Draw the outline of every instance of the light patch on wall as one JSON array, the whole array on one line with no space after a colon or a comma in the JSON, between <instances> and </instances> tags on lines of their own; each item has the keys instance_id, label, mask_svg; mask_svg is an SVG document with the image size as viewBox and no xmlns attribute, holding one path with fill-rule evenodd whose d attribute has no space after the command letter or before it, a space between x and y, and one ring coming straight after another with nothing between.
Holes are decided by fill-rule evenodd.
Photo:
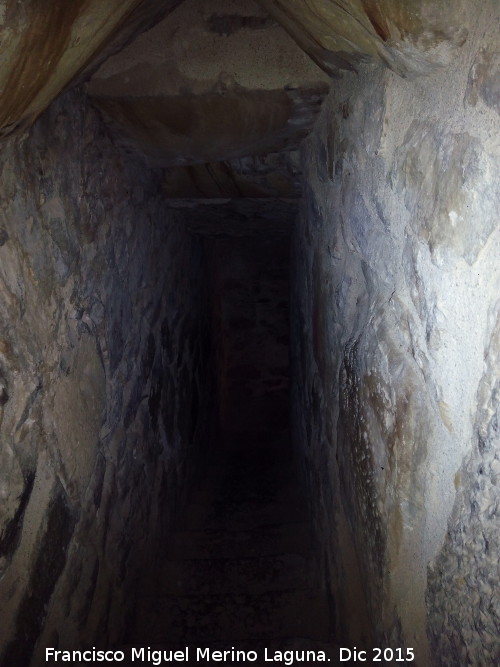
<instances>
[{"instance_id":1,"label":"light patch on wall","mask_svg":"<svg viewBox=\"0 0 500 667\"><path fill-rule=\"evenodd\" d=\"M53 421L53 429L60 446L63 477L69 495L81 494L85 488L93 470L105 403L105 374L96 349L95 341L89 335L84 335L81 339L79 346L74 353L68 375L61 378L55 391L53 411L51 417Z\"/></svg>"},{"instance_id":2,"label":"light patch on wall","mask_svg":"<svg viewBox=\"0 0 500 667\"><path fill-rule=\"evenodd\" d=\"M450 63L456 50L464 44L468 33L459 17L464 4L457 0L452 9L444 2L435 3L428 0L412 0L404 3L392 0L311 0L306 3L300 0L260 0L261 4L287 29L301 47L324 69L335 76L337 68L352 69L368 57L382 62L402 76L430 73L433 69Z\"/></svg>"},{"instance_id":3,"label":"light patch on wall","mask_svg":"<svg viewBox=\"0 0 500 667\"><path fill-rule=\"evenodd\" d=\"M438 405L441 418L445 426L450 433L452 433L454 429L453 428L452 417L451 419L449 405L443 401L439 401Z\"/></svg>"},{"instance_id":4,"label":"light patch on wall","mask_svg":"<svg viewBox=\"0 0 500 667\"><path fill-rule=\"evenodd\" d=\"M450 253L456 257L463 257L469 265L473 265L496 225L496 203L500 197L500 185L491 172L487 159L482 152L479 140L466 133L445 133L436 131L420 120L414 120L407 132L403 144L398 150L391 176L394 189L403 196L407 209L411 215L411 225L422 240L428 244L434 262L438 265L443 263L443 257Z\"/></svg>"}]
</instances>

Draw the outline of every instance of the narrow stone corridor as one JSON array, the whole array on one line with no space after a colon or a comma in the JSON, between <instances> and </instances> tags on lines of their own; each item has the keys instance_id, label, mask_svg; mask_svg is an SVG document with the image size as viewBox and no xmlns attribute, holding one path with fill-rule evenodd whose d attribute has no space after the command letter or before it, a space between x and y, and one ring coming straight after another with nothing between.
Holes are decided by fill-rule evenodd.
<instances>
[{"instance_id":1,"label":"narrow stone corridor","mask_svg":"<svg viewBox=\"0 0 500 667\"><path fill-rule=\"evenodd\" d=\"M310 650L333 656L331 611L317 571L318 557L313 548L313 534L304 486L290 440L289 405L289 232L256 234L247 229L241 238L227 233L213 238L205 229L204 244L210 257L211 309L217 344L218 427L216 443L205 443L210 455L174 532L156 571L146 570L139 591L131 639L135 647L161 647L168 652L187 648L194 662L197 650L222 651L232 649L254 652L260 665L276 651ZM217 220L216 207L211 216Z\"/></svg>"},{"instance_id":2,"label":"narrow stone corridor","mask_svg":"<svg viewBox=\"0 0 500 667\"><path fill-rule=\"evenodd\" d=\"M163 567L140 588L143 592L138 601L135 629L131 635L132 645L164 650L184 650L187 646L194 662L197 650L223 651L232 649L255 652L257 659L253 664L264 665L265 655L274 656L275 651L321 651L333 658L332 632L327 601L321 592L315 570L305 499L299 481L294 474L288 443L264 442L222 453L210 465L199 488L195 492L166 552ZM215 660L200 657L200 664L216 664Z\"/></svg>"},{"instance_id":3,"label":"narrow stone corridor","mask_svg":"<svg viewBox=\"0 0 500 667\"><path fill-rule=\"evenodd\" d=\"M0 667L40 667L91 664L159 665L336 663L420 667L497 667L500 663L500 179L500 3L493 0L0 0Z\"/></svg>"}]
</instances>

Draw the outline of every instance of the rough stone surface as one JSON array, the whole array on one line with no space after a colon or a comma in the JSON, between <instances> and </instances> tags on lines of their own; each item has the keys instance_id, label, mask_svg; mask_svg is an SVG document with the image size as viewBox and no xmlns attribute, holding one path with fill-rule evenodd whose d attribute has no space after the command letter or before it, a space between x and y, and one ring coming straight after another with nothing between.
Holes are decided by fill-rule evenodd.
<instances>
[{"instance_id":1,"label":"rough stone surface","mask_svg":"<svg viewBox=\"0 0 500 667\"><path fill-rule=\"evenodd\" d=\"M293 432L307 472L326 588L332 590L337 607L338 639L356 644L414 647L417 665L444 664L491 665L498 659L498 494L497 489L498 427L495 418L498 340L493 334L498 313L499 273L499 117L488 91L493 90L497 13L487 2L475 15L476 28L450 67L411 82L374 66L361 66L359 76L347 73L334 87L306 147L306 197L293 242L292 326ZM469 15L463 23L473 25Z\"/></svg>"},{"instance_id":2,"label":"rough stone surface","mask_svg":"<svg viewBox=\"0 0 500 667\"><path fill-rule=\"evenodd\" d=\"M70 3L46 2L42 5L35 0L27 0L21 3L14 0L1 0L0 5L0 37L2 44L2 55L0 61L0 133L3 137L18 129L26 129L50 103L83 69L88 69L94 60L94 67L99 65L99 51L105 57L119 48L133 35L148 27L152 21L174 7L181 0L163 0L153 3L149 0L108 0L104 2L93 0L76 0Z\"/></svg>"},{"instance_id":3,"label":"rough stone surface","mask_svg":"<svg viewBox=\"0 0 500 667\"><path fill-rule=\"evenodd\" d=\"M442 0L408 0L404 3L397 0L316 0L305 3L300 0L258 0L262 5L285 27L298 43L325 71L337 77L339 68L354 71L359 64L370 59L380 61L402 76L412 76L418 74L428 74L438 67L449 64L467 38L469 25L473 25L472 16L464 11L466 4L463 0L458 0L452 5Z\"/></svg>"},{"instance_id":4,"label":"rough stone surface","mask_svg":"<svg viewBox=\"0 0 500 667\"><path fill-rule=\"evenodd\" d=\"M245 237L264 238L289 237L295 219L298 211L298 201L294 199L262 198L239 198L235 199L175 199L169 201L169 208L182 211L186 227L195 234L211 237Z\"/></svg>"},{"instance_id":5,"label":"rough stone surface","mask_svg":"<svg viewBox=\"0 0 500 667\"><path fill-rule=\"evenodd\" d=\"M180 212L166 211L162 175L132 163L114 148L97 114L87 106L85 95L76 90L55 103L22 141L10 140L3 145L1 158L0 335L0 604L2 611L0 650L7 665L43 664L43 645L74 648L88 643L106 645L122 639L134 599L137 568L154 560L194 472L193 455L198 453L200 438L209 434L208 410L212 395L206 294L203 288L204 260L201 242L186 231Z\"/></svg>"},{"instance_id":6,"label":"rough stone surface","mask_svg":"<svg viewBox=\"0 0 500 667\"><path fill-rule=\"evenodd\" d=\"M157 96L116 98L112 97L94 97L93 100L104 115L116 138L127 151L141 153L147 161L157 166L178 166L235 159L249 155L257 155L289 148L297 148L312 126L328 89L326 85L297 90L283 89L258 91L231 89L223 93L216 92L203 95Z\"/></svg>"},{"instance_id":7,"label":"rough stone surface","mask_svg":"<svg viewBox=\"0 0 500 667\"><path fill-rule=\"evenodd\" d=\"M252 0L184 0L178 8L152 29L141 35L122 51L106 61L89 82L88 90L122 144L131 150L140 150L148 159L164 166L200 164L278 151L285 146L296 147L310 129L329 87L329 78L294 42L282 27L276 23Z\"/></svg>"},{"instance_id":8,"label":"rough stone surface","mask_svg":"<svg viewBox=\"0 0 500 667\"><path fill-rule=\"evenodd\" d=\"M107 60L89 81L89 94L101 97L167 97L185 95L197 96L212 92L224 93L230 90L278 90L284 86L305 87L315 84L329 83L329 79L294 42L284 30L253 0L184 0L179 7L150 30L140 35L122 51Z\"/></svg>"},{"instance_id":9,"label":"rough stone surface","mask_svg":"<svg viewBox=\"0 0 500 667\"><path fill-rule=\"evenodd\" d=\"M302 191L302 175L298 150L286 150L279 153L271 153L267 155L255 155L236 160L165 169L165 191L168 196L175 198L228 198L239 199L273 197L300 198Z\"/></svg>"},{"instance_id":10,"label":"rough stone surface","mask_svg":"<svg viewBox=\"0 0 500 667\"><path fill-rule=\"evenodd\" d=\"M500 367L498 351L500 347L500 321L499 319L485 349L485 369L479 385L471 451L455 478L457 495L443 548L430 567L428 579L429 583L427 597L430 609L429 620L431 639L439 665L492 665L500 660L500 608L498 555L500 551L500 437L499 433L500 413Z\"/></svg>"},{"instance_id":11,"label":"rough stone surface","mask_svg":"<svg viewBox=\"0 0 500 667\"><path fill-rule=\"evenodd\" d=\"M102 109L131 130L127 148L142 147L146 161L122 153L81 89L63 97L27 133L26 129L75 74L88 75L95 51L110 53L122 39L178 0L60 3L0 1L0 135L23 129L24 137L2 143L0 174L0 663L17 667L45 665L43 648L104 647L122 642L128 631L142 567L155 569L173 524L212 429L213 400L220 398L220 425L225 432L251 431L250 447L257 432L285 430L287 367L285 248L302 172L304 193L301 216L294 232L291 311L294 445L307 479L324 599L335 612L336 640L347 646L415 649L417 667L464 665L487 667L499 663L499 439L498 435L500 196L498 0L390 0L261 0L307 54L338 79L318 118L326 87L324 78L265 12L249 3L230 0L182 3L179 41L160 35L142 64L107 73L95 95ZM222 540L208 530L201 541L205 550L235 546L239 559L253 539L240 525L224 523ZM298 538L293 533L273 534L263 522L265 550ZM269 154L296 146L318 120L298 166L293 153ZM236 455L240 472L252 476L240 448ZM169 167L166 173L147 167L149 161ZM280 510L280 522L292 509L286 503ZM205 532L203 514L193 533ZM233 622L241 601L228 611Z\"/></svg>"}]
</instances>

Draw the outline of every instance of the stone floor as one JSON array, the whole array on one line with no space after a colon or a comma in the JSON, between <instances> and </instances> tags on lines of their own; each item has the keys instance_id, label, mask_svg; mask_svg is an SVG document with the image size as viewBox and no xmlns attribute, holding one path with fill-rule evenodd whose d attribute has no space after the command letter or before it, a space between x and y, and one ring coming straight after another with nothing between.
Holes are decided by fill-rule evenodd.
<instances>
[{"instance_id":1,"label":"stone floor","mask_svg":"<svg viewBox=\"0 0 500 667\"><path fill-rule=\"evenodd\" d=\"M237 447L220 454L206 472L203 481L192 498L167 555L163 569L147 587L138 603L135 628L129 644L164 651L177 650L188 651L189 664L213 664L221 662L210 652L234 649L247 652L247 661L255 665L268 664L271 658L286 660L284 651L298 651L292 655L300 659L303 650L316 651L316 659L334 662L328 603L315 584L310 535L303 496L295 479L289 454L281 447L267 444L255 447ZM233 653L222 660L231 664L244 661ZM197 648L209 649L209 654L197 654Z\"/></svg>"}]
</instances>

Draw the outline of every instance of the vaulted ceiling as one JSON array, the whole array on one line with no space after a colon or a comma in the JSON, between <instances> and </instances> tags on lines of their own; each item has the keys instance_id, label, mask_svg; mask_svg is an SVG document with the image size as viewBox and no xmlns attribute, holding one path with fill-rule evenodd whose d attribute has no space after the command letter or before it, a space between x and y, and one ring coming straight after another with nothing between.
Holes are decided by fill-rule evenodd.
<instances>
[{"instance_id":1,"label":"vaulted ceiling","mask_svg":"<svg viewBox=\"0 0 500 667\"><path fill-rule=\"evenodd\" d=\"M410 76L429 73L435 68L449 63L456 49L463 44L467 36L467 30L461 23L461 8L468 0L363 0L259 0L260 4L283 26L296 41L326 72L336 77L339 69L355 69L357 63L370 59L381 62L402 76Z\"/></svg>"},{"instance_id":2,"label":"vaulted ceiling","mask_svg":"<svg viewBox=\"0 0 500 667\"><path fill-rule=\"evenodd\" d=\"M403 75L425 72L450 60L454 51L466 39L467 31L460 23L460 8L467 0L362 0L259 0L260 12L255 3L245 0L217 0L210 3L211 10L207 22L208 32L228 38L228 42L242 29L258 31L277 30L267 17L271 16L286 29L300 47L325 71L335 76L339 68L353 68L360 59L370 58L382 61ZM0 5L0 130L4 136L19 126L26 127L75 78L97 65L143 30L155 24L179 5L183 0L73 0L67 3L56 0L1 0ZM237 37L231 43L237 47L230 57L231 62L248 57L247 43L240 54ZM265 77L270 63L262 57L259 72ZM202 14L206 16L208 4L202 2ZM288 64L291 69L298 58L296 54ZM186 31L193 27L189 16Z\"/></svg>"},{"instance_id":3,"label":"vaulted ceiling","mask_svg":"<svg viewBox=\"0 0 500 667\"><path fill-rule=\"evenodd\" d=\"M266 154L297 146L310 129L330 84L329 77L304 53L284 30L254 0L185 0L180 6L152 29L144 33L117 55L108 59L89 82L89 93L111 125L127 139L123 142L132 148L139 147L152 162L165 166L180 166Z\"/></svg>"},{"instance_id":4,"label":"vaulted ceiling","mask_svg":"<svg viewBox=\"0 0 500 667\"><path fill-rule=\"evenodd\" d=\"M165 188L168 196L205 198L268 197L289 199L299 196L298 163L294 152L311 128L332 80L344 70L355 70L361 61L381 62L402 76L420 75L448 62L467 37L467 29L458 23L460 5L467 0L305 0L74 0L65 3L58 0L0 0L0 136L26 129L62 90L76 82L87 81L91 101L98 107L119 144L165 170Z\"/></svg>"},{"instance_id":5,"label":"vaulted ceiling","mask_svg":"<svg viewBox=\"0 0 500 667\"><path fill-rule=\"evenodd\" d=\"M0 135L5 136L16 130L28 127L61 91L91 65L95 66L111 53L119 49L135 35L156 22L159 17L172 10L181 0L73 0L69 1L49 0L42 2L38 0L1 0L0 8Z\"/></svg>"}]
</instances>

